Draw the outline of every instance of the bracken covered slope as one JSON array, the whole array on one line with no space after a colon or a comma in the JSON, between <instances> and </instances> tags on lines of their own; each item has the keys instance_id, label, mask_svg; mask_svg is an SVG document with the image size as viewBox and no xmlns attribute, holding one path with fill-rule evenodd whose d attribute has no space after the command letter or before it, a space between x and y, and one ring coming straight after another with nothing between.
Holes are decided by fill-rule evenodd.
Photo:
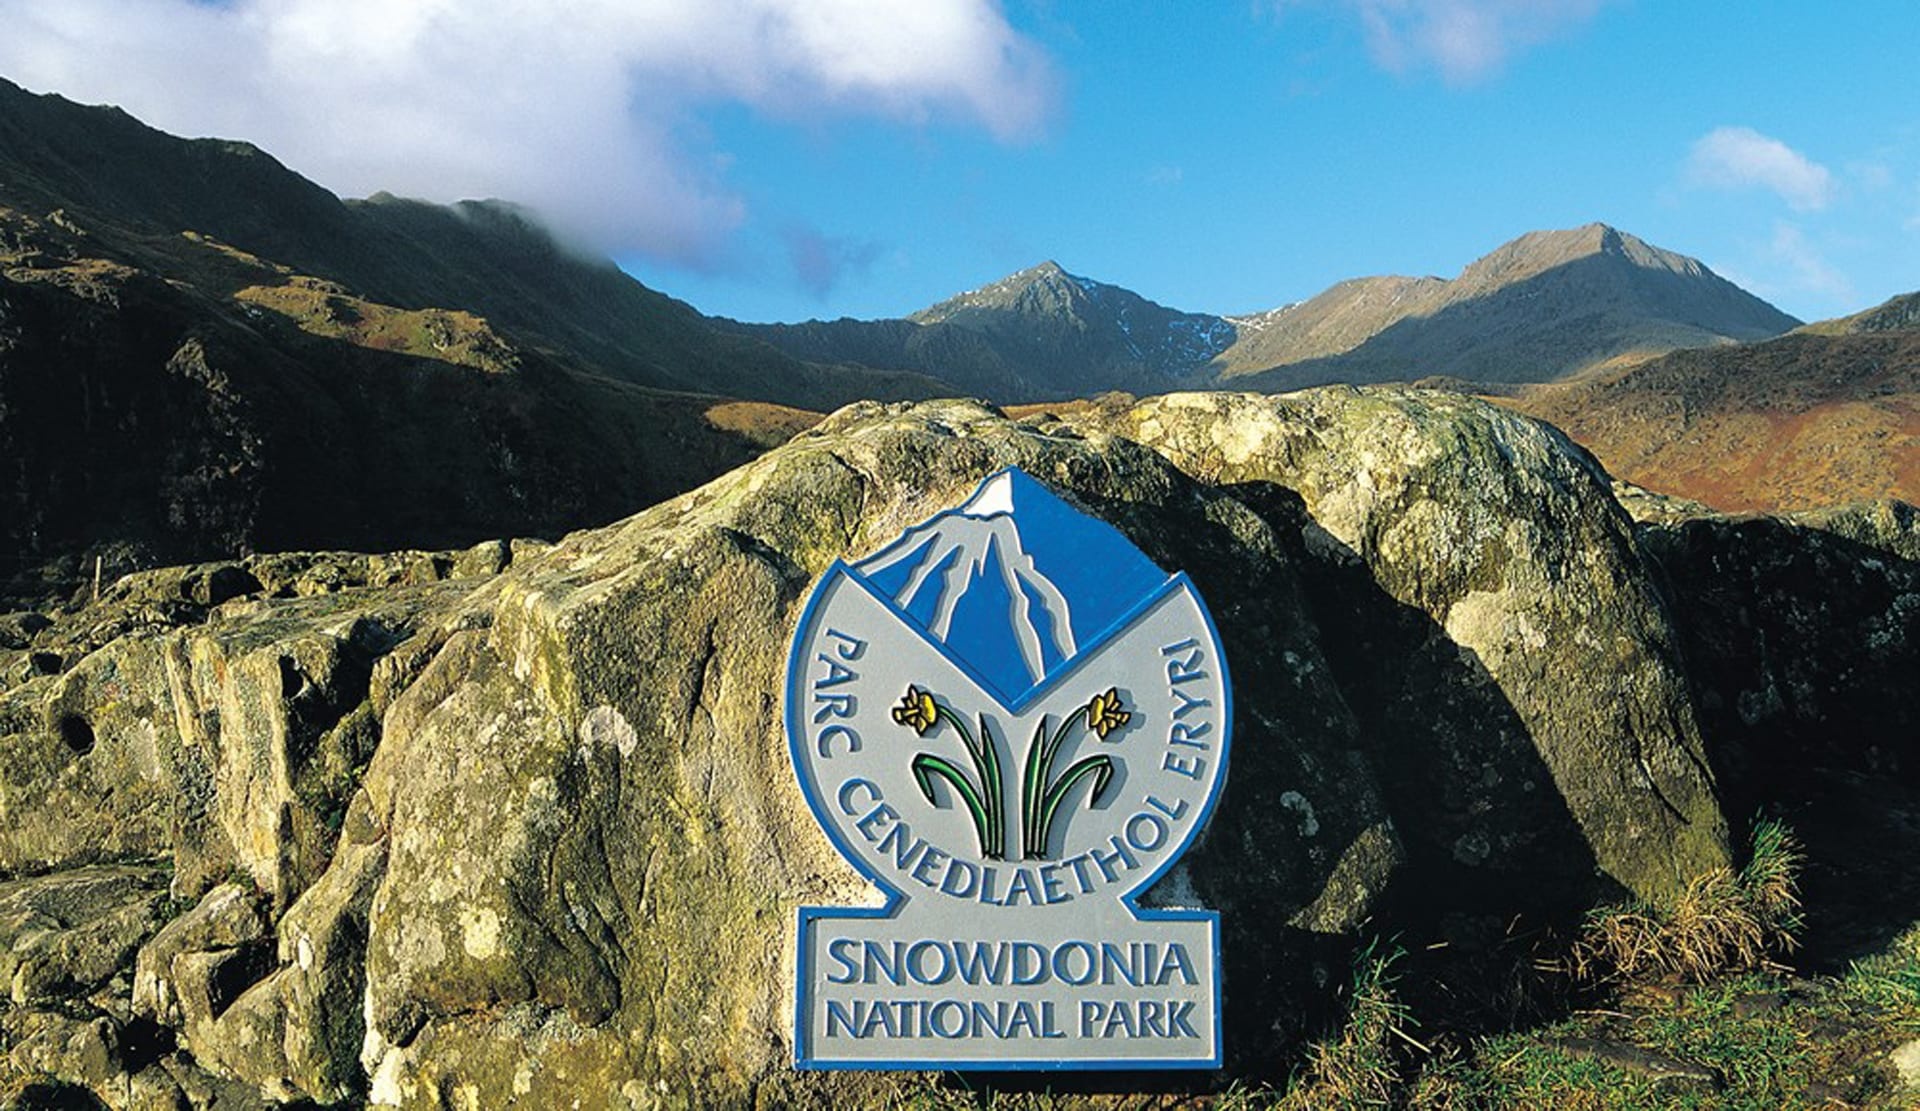
<instances>
[{"instance_id":1,"label":"bracken covered slope","mask_svg":"<svg viewBox=\"0 0 1920 1111\"><path fill-rule=\"evenodd\" d=\"M1636 484L1731 511L1811 508L1863 497L1920 500L1920 321L1913 316L1913 294L1851 318L1815 324L1766 342L1682 351L1579 381L1531 388L1505 400L1521 410L1551 421L1596 453L1612 472Z\"/></svg>"}]
</instances>

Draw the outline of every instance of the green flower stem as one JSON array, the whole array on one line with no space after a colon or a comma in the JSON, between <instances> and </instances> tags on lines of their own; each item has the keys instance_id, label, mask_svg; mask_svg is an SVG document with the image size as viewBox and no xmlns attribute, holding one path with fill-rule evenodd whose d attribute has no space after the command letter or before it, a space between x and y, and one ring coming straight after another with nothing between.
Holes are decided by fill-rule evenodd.
<instances>
[{"instance_id":1,"label":"green flower stem","mask_svg":"<svg viewBox=\"0 0 1920 1111\"><path fill-rule=\"evenodd\" d=\"M948 722L959 732L981 786L973 795L976 830L984 857L1003 860L1005 848L1003 785L998 753L984 717L980 718L981 738L978 742L965 722L944 705L936 703L936 719ZM923 779L922 788L932 802L929 785ZM916 774L920 765L915 761Z\"/></svg>"},{"instance_id":2,"label":"green flower stem","mask_svg":"<svg viewBox=\"0 0 1920 1111\"><path fill-rule=\"evenodd\" d=\"M1043 783L1047 770L1044 765L1046 742L1046 721L1043 716L1037 725L1027 751L1027 758L1022 780L1021 798L1022 820L1022 856L1031 859L1038 855L1034 839L1041 792L1037 785Z\"/></svg>"},{"instance_id":3,"label":"green flower stem","mask_svg":"<svg viewBox=\"0 0 1920 1111\"><path fill-rule=\"evenodd\" d=\"M947 782L969 811L984 855L998 858L990 842L989 820L984 803L974 786L957 766L940 756L923 753L915 757L911 765L916 781L929 802L935 802L932 780L937 776Z\"/></svg>"},{"instance_id":4,"label":"green flower stem","mask_svg":"<svg viewBox=\"0 0 1920 1111\"><path fill-rule=\"evenodd\" d=\"M1002 772L998 752L984 715L979 717L982 774L990 807L989 826L992 842L990 855L995 859L1004 859L1005 840Z\"/></svg>"},{"instance_id":5,"label":"green flower stem","mask_svg":"<svg viewBox=\"0 0 1920 1111\"><path fill-rule=\"evenodd\" d=\"M1060 805L1079 780L1089 775L1095 776L1089 798L1090 803L1098 804L1114 774L1113 762L1106 754L1098 754L1084 759L1072 765L1046 793L1037 824L1038 844L1029 848L1029 856L1044 855L1050 829Z\"/></svg>"},{"instance_id":6,"label":"green flower stem","mask_svg":"<svg viewBox=\"0 0 1920 1111\"><path fill-rule=\"evenodd\" d=\"M1053 764L1070 729L1075 722L1087 718L1088 706L1082 706L1064 718L1049 739L1045 737L1046 719L1041 720L1029 746L1027 763L1022 785L1022 827L1023 855L1028 859L1042 858L1045 854L1049 821L1043 824L1042 814Z\"/></svg>"}]
</instances>

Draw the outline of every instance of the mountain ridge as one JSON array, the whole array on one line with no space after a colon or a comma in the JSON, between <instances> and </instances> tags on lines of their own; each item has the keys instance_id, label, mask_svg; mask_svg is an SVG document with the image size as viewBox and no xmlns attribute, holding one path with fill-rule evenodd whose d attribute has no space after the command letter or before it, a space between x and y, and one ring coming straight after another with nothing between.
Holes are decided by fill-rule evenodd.
<instances>
[{"instance_id":1,"label":"mountain ridge","mask_svg":"<svg viewBox=\"0 0 1920 1111\"><path fill-rule=\"evenodd\" d=\"M1171 309L1118 286L1077 275L1050 259L898 318L733 326L801 359L924 372L1003 403L1043 402L1116 390L1145 393L1216 386L1274 391L1330 382L1407 381L1437 376L1487 382L1543 381L1572 376L1618 360L1682 348L1768 338L1800 323L1719 276L1701 262L1597 221L1575 229L1527 231L1468 264L1454 279L1387 275L1342 279L1312 297L1263 312L1227 316Z\"/></svg>"},{"instance_id":2,"label":"mountain ridge","mask_svg":"<svg viewBox=\"0 0 1920 1111\"><path fill-rule=\"evenodd\" d=\"M948 392L922 375L873 373L810 364L712 323L693 306L643 285L605 258L587 258L563 245L524 208L498 200L464 201L445 206L383 194L345 201L290 169L252 143L221 139L182 139L150 127L118 108L80 105L54 94L34 94L0 77L0 203L35 216L61 211L71 222L92 228L104 247L145 268L213 278L178 238L190 230L401 309L462 308L486 317L587 370L642 386L815 407L831 407L864 397L900 399Z\"/></svg>"},{"instance_id":3,"label":"mountain ridge","mask_svg":"<svg viewBox=\"0 0 1920 1111\"><path fill-rule=\"evenodd\" d=\"M974 289L965 291L903 317L878 320L807 321L795 324L732 324L743 334L760 338L797 358L927 374L953 384L959 391L1005 403L1066 399L1109 390L1155 393L1202 384L1204 364L1231 342L1233 327L1221 317L1167 308L1122 287L1075 275L1050 259Z\"/></svg>"},{"instance_id":4,"label":"mountain ridge","mask_svg":"<svg viewBox=\"0 0 1920 1111\"><path fill-rule=\"evenodd\" d=\"M1526 387L1500 402L1555 424L1593 452L1610 472L1635 485L1731 511L1801 510L1862 499L1920 500L1920 291L1896 297L1860 314L1812 323L1761 342L1680 350L1578 379Z\"/></svg>"},{"instance_id":5,"label":"mountain ridge","mask_svg":"<svg viewBox=\"0 0 1920 1111\"><path fill-rule=\"evenodd\" d=\"M599 520L694 484L846 402L974 393L1001 404L1218 387L1284 390L1313 381L1454 378L1469 382L1538 381L1689 344L1720 343L1794 323L1693 260L1603 224L1520 235L1447 278L1350 278L1305 301L1235 318L1173 309L1047 260L897 319L757 326L718 319L563 245L527 210L497 199L442 206L381 193L343 201L248 142L170 137L116 108L82 106L0 80L0 473L15 474L0 535L0 562L130 543L179 559L259 546L454 546L505 529L542 536ZM1885 332L1912 318L1914 304L1900 301L1805 331Z\"/></svg>"},{"instance_id":6,"label":"mountain ridge","mask_svg":"<svg viewBox=\"0 0 1920 1111\"><path fill-rule=\"evenodd\" d=\"M743 461L815 418L778 405L729 403L713 386L818 405L856 397L937 392L935 385L807 364L707 326L697 312L601 264L575 259L519 208L493 201L448 208L383 196L344 202L248 143L173 138L116 109L88 107L0 82L0 476L0 591L42 596L42 583L74 582L78 554L101 555L112 574L155 562L297 547L451 548L502 535L552 536L656 502Z\"/></svg>"},{"instance_id":7,"label":"mountain ridge","mask_svg":"<svg viewBox=\"0 0 1920 1111\"><path fill-rule=\"evenodd\" d=\"M1220 384L1271 391L1339 381L1368 382L1443 376L1486 382L1546 381L1575 375L1622 357L1763 338L1786 331L1800 322L1717 276L1700 261L1653 245L1598 221L1574 229L1529 231L1468 264L1456 278L1389 276L1351 279L1288 308L1261 315L1260 326L1214 361Z\"/></svg>"}]
</instances>

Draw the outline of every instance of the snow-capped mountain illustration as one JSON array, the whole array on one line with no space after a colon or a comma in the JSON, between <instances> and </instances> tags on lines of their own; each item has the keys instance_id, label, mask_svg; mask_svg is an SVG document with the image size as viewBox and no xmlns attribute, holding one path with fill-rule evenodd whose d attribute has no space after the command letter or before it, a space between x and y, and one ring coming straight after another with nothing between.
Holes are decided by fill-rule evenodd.
<instances>
[{"instance_id":1,"label":"snow-capped mountain illustration","mask_svg":"<svg viewBox=\"0 0 1920 1111\"><path fill-rule=\"evenodd\" d=\"M1083 652L1097 645L1121 618L1169 578L1113 527L1079 512L1023 472L1010 468L988 478L967 502L905 532L896 542L853 567L854 572L1010 703L1020 699Z\"/></svg>"}]
</instances>

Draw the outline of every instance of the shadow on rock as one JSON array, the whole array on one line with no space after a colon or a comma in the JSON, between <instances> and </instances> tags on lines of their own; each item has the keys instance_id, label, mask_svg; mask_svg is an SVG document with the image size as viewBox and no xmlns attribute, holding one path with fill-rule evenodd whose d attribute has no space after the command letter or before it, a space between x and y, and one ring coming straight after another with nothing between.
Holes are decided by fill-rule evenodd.
<instances>
[{"instance_id":1,"label":"shadow on rock","mask_svg":"<svg viewBox=\"0 0 1920 1111\"><path fill-rule=\"evenodd\" d=\"M1847 961L1877 951L1911 924L1920 889L1911 861L1920 855L1920 600L1920 529L1914 508L1900 503L1870 503L1786 519L1706 517L1641 528L1642 539L1668 577L1702 727L1734 817L1774 810L1790 824L1805 845L1806 961L1820 971L1843 969Z\"/></svg>"}]
</instances>

